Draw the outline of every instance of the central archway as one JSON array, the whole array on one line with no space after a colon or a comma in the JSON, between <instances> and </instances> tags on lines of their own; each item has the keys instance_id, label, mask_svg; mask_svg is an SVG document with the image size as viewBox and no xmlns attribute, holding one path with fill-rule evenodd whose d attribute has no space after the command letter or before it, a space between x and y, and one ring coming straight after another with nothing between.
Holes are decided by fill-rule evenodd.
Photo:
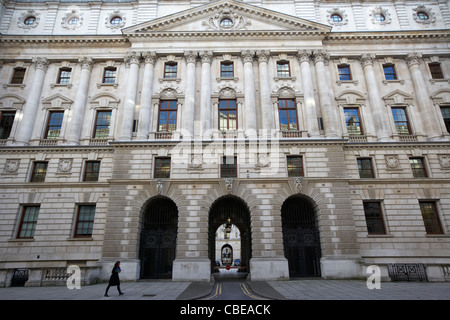
<instances>
[{"instance_id":1,"label":"central archway","mask_svg":"<svg viewBox=\"0 0 450 320\"><path fill-rule=\"evenodd\" d=\"M227 195L221 197L214 202L211 207L209 213L209 258L211 262L211 272L214 272L217 258L216 255L216 232L219 227L220 226L228 222L234 224L239 229L241 240L241 257L240 266L242 271L249 272L250 261L252 252L251 245L251 236L250 213L246 203L239 197L231 195Z\"/></svg>"},{"instance_id":2,"label":"central archway","mask_svg":"<svg viewBox=\"0 0 450 320\"><path fill-rule=\"evenodd\" d=\"M139 257L141 264L140 279L168 279L172 278L173 261L174 261L176 252L177 228L178 222L178 210L176 204L169 198L162 196L157 196L147 201L142 210L142 221L140 237L140 244Z\"/></svg>"}]
</instances>

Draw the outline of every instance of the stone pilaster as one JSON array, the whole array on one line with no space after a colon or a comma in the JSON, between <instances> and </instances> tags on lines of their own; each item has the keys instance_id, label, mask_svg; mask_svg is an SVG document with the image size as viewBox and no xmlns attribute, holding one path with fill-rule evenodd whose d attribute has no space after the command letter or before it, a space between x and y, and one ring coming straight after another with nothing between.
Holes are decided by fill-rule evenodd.
<instances>
[{"instance_id":1,"label":"stone pilaster","mask_svg":"<svg viewBox=\"0 0 450 320\"><path fill-rule=\"evenodd\" d=\"M36 118L37 113L40 102L40 98L44 82L45 75L48 68L49 63L47 58L38 57L33 59L33 62L35 66L35 73L33 79L31 83L31 87L25 104L22 111L23 116L19 124L19 129L15 137L14 145L29 145Z\"/></svg>"},{"instance_id":2,"label":"stone pilaster","mask_svg":"<svg viewBox=\"0 0 450 320\"><path fill-rule=\"evenodd\" d=\"M84 120L85 111L89 85L91 74L94 62L92 58L88 57L84 57L79 60L81 64L81 72L79 84L76 95L72 110L72 116L69 127L66 144L69 145L78 145L80 140L81 132Z\"/></svg>"},{"instance_id":3,"label":"stone pilaster","mask_svg":"<svg viewBox=\"0 0 450 320\"><path fill-rule=\"evenodd\" d=\"M271 100L270 95L270 81L269 74L268 63L270 56L270 52L266 50L256 52L259 66L260 86L260 100L261 104L262 124L262 129L264 129L264 134L270 134L270 130L275 129L274 120L274 114Z\"/></svg>"},{"instance_id":4,"label":"stone pilaster","mask_svg":"<svg viewBox=\"0 0 450 320\"><path fill-rule=\"evenodd\" d=\"M211 65L213 57L212 51L203 51L199 53L202 61L201 91L200 112L201 120L200 133L200 137L205 138L211 138Z\"/></svg>"},{"instance_id":5,"label":"stone pilaster","mask_svg":"<svg viewBox=\"0 0 450 320\"><path fill-rule=\"evenodd\" d=\"M377 81L373 66L373 61L375 58L375 54L363 54L360 59L361 64L364 71L365 80L368 93L371 112L373 116L375 129L378 141L392 141L390 128L389 127L389 120L387 115L385 106L381 98L381 95L378 88L378 81Z\"/></svg>"},{"instance_id":6,"label":"stone pilaster","mask_svg":"<svg viewBox=\"0 0 450 320\"><path fill-rule=\"evenodd\" d=\"M140 57L139 53L132 52L125 57L125 62L129 67L128 79L124 104L120 136L119 135L119 140L127 141L131 140L132 136L133 125L137 91L139 71Z\"/></svg>"},{"instance_id":7,"label":"stone pilaster","mask_svg":"<svg viewBox=\"0 0 450 320\"><path fill-rule=\"evenodd\" d=\"M194 137L194 116L195 108L196 72L196 63L198 55L197 51L188 51L184 53L186 61L187 68L186 79L185 98L185 102L182 115L182 122L183 120L182 128L183 132L182 133L183 137Z\"/></svg>"},{"instance_id":8,"label":"stone pilaster","mask_svg":"<svg viewBox=\"0 0 450 320\"><path fill-rule=\"evenodd\" d=\"M152 118L151 109L151 102L153 90L154 67L157 57L154 52L146 52L143 56L145 65L143 81L142 87L141 102L139 114L139 121L137 137L138 140L147 140L149 135Z\"/></svg>"},{"instance_id":9,"label":"stone pilaster","mask_svg":"<svg viewBox=\"0 0 450 320\"><path fill-rule=\"evenodd\" d=\"M244 66L244 93L245 99L244 103L245 121L246 128L245 129L245 135L248 137L257 137L257 123L256 112L255 89L254 82L253 65L253 61L255 53L249 50L246 50L241 53Z\"/></svg>"}]
</instances>

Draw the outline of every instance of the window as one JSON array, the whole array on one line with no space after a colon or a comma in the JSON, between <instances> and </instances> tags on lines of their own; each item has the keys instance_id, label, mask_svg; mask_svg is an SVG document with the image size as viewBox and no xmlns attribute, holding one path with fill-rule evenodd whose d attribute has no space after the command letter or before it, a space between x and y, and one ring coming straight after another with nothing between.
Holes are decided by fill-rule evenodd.
<instances>
[{"instance_id":1,"label":"window","mask_svg":"<svg viewBox=\"0 0 450 320\"><path fill-rule=\"evenodd\" d=\"M122 22L123 21L121 17L117 16L115 16L110 20L110 24L114 26L119 26Z\"/></svg>"},{"instance_id":2,"label":"window","mask_svg":"<svg viewBox=\"0 0 450 320\"><path fill-rule=\"evenodd\" d=\"M107 139L109 136L109 132L111 120L111 112L112 111L109 110L105 111L97 111L96 121L95 124L93 136L94 139Z\"/></svg>"},{"instance_id":3,"label":"window","mask_svg":"<svg viewBox=\"0 0 450 320\"><path fill-rule=\"evenodd\" d=\"M302 177L304 176L302 156L287 156L287 169L288 177Z\"/></svg>"},{"instance_id":4,"label":"window","mask_svg":"<svg viewBox=\"0 0 450 320\"><path fill-rule=\"evenodd\" d=\"M173 79L177 78L177 63L175 62L166 62L164 66L164 78L169 79Z\"/></svg>"},{"instance_id":5,"label":"window","mask_svg":"<svg viewBox=\"0 0 450 320\"><path fill-rule=\"evenodd\" d=\"M228 28L233 26L233 21L229 18L224 18L220 21L220 25L223 27L228 27Z\"/></svg>"},{"instance_id":6,"label":"window","mask_svg":"<svg viewBox=\"0 0 450 320\"><path fill-rule=\"evenodd\" d=\"M280 127L281 131L287 131L298 130L297 108L294 99L279 99L278 102L279 115Z\"/></svg>"},{"instance_id":7,"label":"window","mask_svg":"<svg viewBox=\"0 0 450 320\"><path fill-rule=\"evenodd\" d=\"M84 174L83 181L98 181L100 168L100 161L86 161L85 171Z\"/></svg>"},{"instance_id":8,"label":"window","mask_svg":"<svg viewBox=\"0 0 450 320\"><path fill-rule=\"evenodd\" d=\"M392 107L392 112L396 129L397 133L400 135L406 135L411 134L411 130L410 130L407 116L405 107Z\"/></svg>"},{"instance_id":9,"label":"window","mask_svg":"<svg viewBox=\"0 0 450 320\"><path fill-rule=\"evenodd\" d=\"M227 61L225 62L221 62L221 75L219 75L223 78L233 78L234 76L234 67L233 62Z\"/></svg>"},{"instance_id":10,"label":"window","mask_svg":"<svg viewBox=\"0 0 450 320\"><path fill-rule=\"evenodd\" d=\"M411 158L409 159L413 175L416 178L425 178L428 176L427 175L424 163L424 158L418 157L414 158Z\"/></svg>"},{"instance_id":11,"label":"window","mask_svg":"<svg viewBox=\"0 0 450 320\"><path fill-rule=\"evenodd\" d=\"M429 20L429 17L427 13L422 11L418 11L420 12L417 12L417 18L422 21L426 21Z\"/></svg>"},{"instance_id":12,"label":"window","mask_svg":"<svg viewBox=\"0 0 450 320\"><path fill-rule=\"evenodd\" d=\"M171 158L169 157L157 157L156 159L155 157L154 174L154 178L170 178Z\"/></svg>"},{"instance_id":13,"label":"window","mask_svg":"<svg viewBox=\"0 0 450 320\"><path fill-rule=\"evenodd\" d=\"M219 130L224 131L237 130L237 117L236 100L219 100Z\"/></svg>"},{"instance_id":14,"label":"window","mask_svg":"<svg viewBox=\"0 0 450 320\"><path fill-rule=\"evenodd\" d=\"M340 64L342 65L338 65L339 80L342 81L347 81L352 80L352 78L350 70L350 66L346 64Z\"/></svg>"},{"instance_id":15,"label":"window","mask_svg":"<svg viewBox=\"0 0 450 320\"><path fill-rule=\"evenodd\" d=\"M107 67L104 69L103 82L105 84L115 84L116 82L116 78L117 68L115 67Z\"/></svg>"},{"instance_id":16,"label":"window","mask_svg":"<svg viewBox=\"0 0 450 320\"><path fill-rule=\"evenodd\" d=\"M24 25L29 26L33 25L36 21L36 17L32 16L27 17L24 21Z\"/></svg>"},{"instance_id":17,"label":"window","mask_svg":"<svg viewBox=\"0 0 450 320\"><path fill-rule=\"evenodd\" d=\"M94 221L96 206L94 205L79 205L78 208L77 219L75 229L74 237L90 237L92 236Z\"/></svg>"},{"instance_id":18,"label":"window","mask_svg":"<svg viewBox=\"0 0 450 320\"><path fill-rule=\"evenodd\" d=\"M9 112L10 111L6 112L0 112L0 139L8 139L10 135L14 121L15 116L16 112L15 111Z\"/></svg>"},{"instance_id":19,"label":"window","mask_svg":"<svg viewBox=\"0 0 450 320\"><path fill-rule=\"evenodd\" d=\"M441 64L437 62L433 62L435 63L429 63L429 67L432 78L433 79L444 79L443 73L442 71Z\"/></svg>"},{"instance_id":20,"label":"window","mask_svg":"<svg viewBox=\"0 0 450 320\"><path fill-rule=\"evenodd\" d=\"M447 130L450 134L450 107L448 106L444 107L441 107L441 113Z\"/></svg>"},{"instance_id":21,"label":"window","mask_svg":"<svg viewBox=\"0 0 450 320\"><path fill-rule=\"evenodd\" d=\"M332 14L330 18L332 22L337 23L343 22L341 21L343 20L341 15L337 14Z\"/></svg>"},{"instance_id":22,"label":"window","mask_svg":"<svg viewBox=\"0 0 450 320\"><path fill-rule=\"evenodd\" d=\"M30 181L31 182L44 182L47 170L48 162L42 162L44 161L40 162L34 162L33 164L33 168L32 175Z\"/></svg>"},{"instance_id":23,"label":"window","mask_svg":"<svg viewBox=\"0 0 450 320\"><path fill-rule=\"evenodd\" d=\"M381 206L381 202L364 202L363 204L368 234L386 234L386 233Z\"/></svg>"},{"instance_id":24,"label":"window","mask_svg":"<svg viewBox=\"0 0 450 320\"><path fill-rule=\"evenodd\" d=\"M38 218L40 207L38 206L24 206L17 237L18 238L30 239L34 237L35 230Z\"/></svg>"},{"instance_id":25,"label":"window","mask_svg":"<svg viewBox=\"0 0 450 320\"><path fill-rule=\"evenodd\" d=\"M177 112L177 101L173 100L165 100L160 102L158 126L158 132L173 132L176 130Z\"/></svg>"},{"instance_id":26,"label":"window","mask_svg":"<svg viewBox=\"0 0 450 320\"><path fill-rule=\"evenodd\" d=\"M385 80L397 80L397 77L394 64L384 64L383 67L384 72L385 76Z\"/></svg>"},{"instance_id":27,"label":"window","mask_svg":"<svg viewBox=\"0 0 450 320\"><path fill-rule=\"evenodd\" d=\"M237 177L237 157L233 156L224 156L222 159L222 163L220 169L220 174L221 178L233 178Z\"/></svg>"},{"instance_id":28,"label":"window","mask_svg":"<svg viewBox=\"0 0 450 320\"><path fill-rule=\"evenodd\" d=\"M371 158L358 158L357 161L360 178L375 178L374 173L372 165L372 161Z\"/></svg>"},{"instance_id":29,"label":"window","mask_svg":"<svg viewBox=\"0 0 450 320\"><path fill-rule=\"evenodd\" d=\"M61 128L64 116L64 112L62 111L51 111L49 115L46 132L45 133L44 139L58 139L60 135L61 131Z\"/></svg>"},{"instance_id":30,"label":"window","mask_svg":"<svg viewBox=\"0 0 450 320\"><path fill-rule=\"evenodd\" d=\"M379 22L384 22L385 20L385 16L382 14L378 13L373 15L373 20Z\"/></svg>"},{"instance_id":31,"label":"window","mask_svg":"<svg viewBox=\"0 0 450 320\"><path fill-rule=\"evenodd\" d=\"M57 83L60 84L68 84L70 83L71 73L72 69L70 68L60 68Z\"/></svg>"},{"instance_id":32,"label":"window","mask_svg":"<svg viewBox=\"0 0 450 320\"><path fill-rule=\"evenodd\" d=\"M419 203L427 235L428 234L442 234L443 232L442 226L439 218L436 206L436 202L434 201L420 201Z\"/></svg>"},{"instance_id":33,"label":"window","mask_svg":"<svg viewBox=\"0 0 450 320\"><path fill-rule=\"evenodd\" d=\"M344 108L344 112L347 130L348 134L351 135L361 135L363 134L363 130L361 124L359 112L359 108Z\"/></svg>"},{"instance_id":34,"label":"window","mask_svg":"<svg viewBox=\"0 0 450 320\"><path fill-rule=\"evenodd\" d=\"M18 68L14 68L13 75L11 80L11 84L23 84L25 73L26 69L25 68L17 67Z\"/></svg>"},{"instance_id":35,"label":"window","mask_svg":"<svg viewBox=\"0 0 450 320\"><path fill-rule=\"evenodd\" d=\"M281 78L284 77L290 77L290 69L289 62L287 61L278 61L277 64L277 76Z\"/></svg>"}]
</instances>

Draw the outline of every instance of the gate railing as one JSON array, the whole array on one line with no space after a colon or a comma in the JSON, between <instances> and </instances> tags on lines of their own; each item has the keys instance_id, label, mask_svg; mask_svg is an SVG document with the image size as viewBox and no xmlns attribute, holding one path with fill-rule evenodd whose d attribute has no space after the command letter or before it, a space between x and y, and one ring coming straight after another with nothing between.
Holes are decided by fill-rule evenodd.
<instances>
[{"instance_id":1,"label":"gate railing","mask_svg":"<svg viewBox=\"0 0 450 320\"><path fill-rule=\"evenodd\" d=\"M424 264L411 264L406 263L402 264L388 264L388 270L389 276L392 281L428 281L426 272L426 268Z\"/></svg>"}]
</instances>

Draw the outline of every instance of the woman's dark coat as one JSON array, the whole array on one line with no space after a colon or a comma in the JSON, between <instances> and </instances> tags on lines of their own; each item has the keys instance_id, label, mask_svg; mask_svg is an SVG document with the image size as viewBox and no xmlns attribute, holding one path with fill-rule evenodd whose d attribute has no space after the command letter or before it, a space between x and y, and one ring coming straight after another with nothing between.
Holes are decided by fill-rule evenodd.
<instances>
[{"instance_id":1,"label":"woman's dark coat","mask_svg":"<svg viewBox=\"0 0 450 320\"><path fill-rule=\"evenodd\" d=\"M120 281L119 276L120 268L116 267L112 269L112 273L110 278L109 281L109 285L111 286L115 286L120 285Z\"/></svg>"}]
</instances>

